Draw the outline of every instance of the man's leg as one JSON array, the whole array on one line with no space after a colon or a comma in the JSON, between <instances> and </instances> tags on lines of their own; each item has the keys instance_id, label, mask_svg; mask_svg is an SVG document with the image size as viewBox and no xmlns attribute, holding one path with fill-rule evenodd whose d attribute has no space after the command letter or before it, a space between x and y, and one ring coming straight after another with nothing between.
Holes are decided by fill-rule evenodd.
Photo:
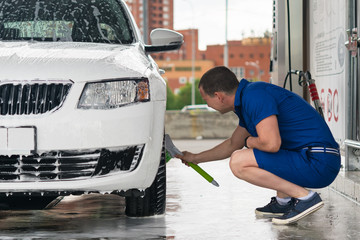
<instances>
[{"instance_id":1,"label":"man's leg","mask_svg":"<svg viewBox=\"0 0 360 240\"><path fill-rule=\"evenodd\" d=\"M267 171L260 168L257 163L254 153L252 149L247 149L245 150L239 150L234 152L231 157L230 162L230 167L234 175L239 178L252 184L262 187L275 190L277 191L277 196L283 198L288 196L298 198L306 196L309 192L304 188L281 178Z\"/></svg>"},{"instance_id":2,"label":"man's leg","mask_svg":"<svg viewBox=\"0 0 360 240\"><path fill-rule=\"evenodd\" d=\"M278 218L273 218L273 223L278 224L289 224L297 221L322 207L323 203L321 199L317 193L310 192L303 187L288 181L270 172L260 168L255 158L253 150L249 149L245 150L238 150L233 153L230 160L230 167L235 176L252 184L266 188L276 190L278 197L284 197L288 196L292 197L291 204L285 208L281 209L274 197L269 204L260 210L261 213L274 213L274 211L280 213L285 210L285 214ZM281 166L286 170L286 165ZM291 172L291 168L289 165L289 172ZM259 208L255 210L259 212Z\"/></svg>"}]
</instances>

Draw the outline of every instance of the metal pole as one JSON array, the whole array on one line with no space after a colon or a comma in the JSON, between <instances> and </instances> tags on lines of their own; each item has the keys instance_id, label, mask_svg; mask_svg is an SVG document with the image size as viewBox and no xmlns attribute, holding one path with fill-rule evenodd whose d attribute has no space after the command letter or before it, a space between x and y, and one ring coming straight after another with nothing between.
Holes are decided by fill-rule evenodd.
<instances>
[{"instance_id":1,"label":"metal pole","mask_svg":"<svg viewBox=\"0 0 360 240\"><path fill-rule=\"evenodd\" d=\"M148 0L143 0L143 39L145 44L148 44Z\"/></svg>"},{"instance_id":2,"label":"metal pole","mask_svg":"<svg viewBox=\"0 0 360 240\"><path fill-rule=\"evenodd\" d=\"M225 26L225 38L224 55L224 66L228 67L228 0L226 0L226 9Z\"/></svg>"},{"instance_id":3,"label":"metal pole","mask_svg":"<svg viewBox=\"0 0 360 240\"><path fill-rule=\"evenodd\" d=\"M197 104L195 102L195 30L193 27L192 32L192 89L191 94L192 92L191 104L193 105Z\"/></svg>"}]
</instances>

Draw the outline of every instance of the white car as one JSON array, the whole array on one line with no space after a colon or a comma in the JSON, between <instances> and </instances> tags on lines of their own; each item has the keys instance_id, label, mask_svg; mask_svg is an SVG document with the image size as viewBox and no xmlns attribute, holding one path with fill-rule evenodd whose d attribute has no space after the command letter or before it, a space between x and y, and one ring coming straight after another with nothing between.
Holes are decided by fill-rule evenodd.
<instances>
[{"instance_id":1,"label":"white car","mask_svg":"<svg viewBox=\"0 0 360 240\"><path fill-rule=\"evenodd\" d=\"M206 104L198 104L196 105L188 105L184 106L181 110L181 112L195 111L196 112L205 111L212 112L216 112L216 110L210 107Z\"/></svg>"},{"instance_id":2,"label":"white car","mask_svg":"<svg viewBox=\"0 0 360 240\"><path fill-rule=\"evenodd\" d=\"M164 117L166 106L166 84L160 75L158 67L148 53L178 49L183 41L182 35L173 31L162 29L155 29L150 36L152 45L144 45L138 29L125 3L119 0L0 0L0 208L43 208L56 198L72 194L101 193L111 193L126 197L126 214L130 216L145 216L163 213L165 208L165 165L163 140L164 134Z\"/></svg>"}]
</instances>

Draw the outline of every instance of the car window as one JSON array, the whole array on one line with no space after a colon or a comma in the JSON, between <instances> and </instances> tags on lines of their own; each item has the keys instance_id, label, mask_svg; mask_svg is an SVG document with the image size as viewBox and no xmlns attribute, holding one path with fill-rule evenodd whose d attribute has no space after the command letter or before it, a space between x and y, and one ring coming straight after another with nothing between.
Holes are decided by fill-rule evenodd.
<instances>
[{"instance_id":1,"label":"car window","mask_svg":"<svg viewBox=\"0 0 360 240\"><path fill-rule=\"evenodd\" d=\"M0 0L0 40L6 41L9 40L26 41L30 40L37 41L62 41L85 42L114 43L121 44L129 44L135 42L134 33L130 21L122 5L116 0Z\"/></svg>"}]
</instances>

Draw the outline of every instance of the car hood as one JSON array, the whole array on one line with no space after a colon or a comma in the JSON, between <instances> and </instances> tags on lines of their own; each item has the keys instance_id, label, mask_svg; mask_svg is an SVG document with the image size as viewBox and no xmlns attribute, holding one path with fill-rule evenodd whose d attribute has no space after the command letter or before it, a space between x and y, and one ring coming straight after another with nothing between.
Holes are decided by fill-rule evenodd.
<instances>
[{"instance_id":1,"label":"car hood","mask_svg":"<svg viewBox=\"0 0 360 240\"><path fill-rule=\"evenodd\" d=\"M141 49L140 44L128 45L116 45L91 43L47 42L0 42L0 81L23 80L71 80L77 82L116 78L139 77L143 77L147 68L149 67L149 60Z\"/></svg>"}]
</instances>

